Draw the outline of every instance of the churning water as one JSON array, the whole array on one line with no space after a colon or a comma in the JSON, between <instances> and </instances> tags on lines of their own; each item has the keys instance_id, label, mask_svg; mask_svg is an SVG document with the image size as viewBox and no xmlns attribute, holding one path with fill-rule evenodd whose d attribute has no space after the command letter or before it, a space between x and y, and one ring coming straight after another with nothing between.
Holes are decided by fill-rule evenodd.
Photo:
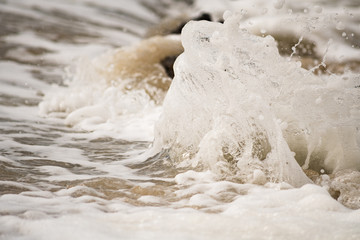
<instances>
[{"instance_id":1,"label":"churning water","mask_svg":"<svg viewBox=\"0 0 360 240\"><path fill-rule=\"evenodd\" d=\"M360 5L357 0L337 1L258 0L254 1L214 1L139 0L135 1L57 0L1 0L0 8L0 239L315 239L360 239ZM206 12L213 21L192 21L185 25L181 34L169 34L186 20L197 18ZM169 72L172 66L163 63L175 58L174 79Z\"/></svg>"}]
</instances>

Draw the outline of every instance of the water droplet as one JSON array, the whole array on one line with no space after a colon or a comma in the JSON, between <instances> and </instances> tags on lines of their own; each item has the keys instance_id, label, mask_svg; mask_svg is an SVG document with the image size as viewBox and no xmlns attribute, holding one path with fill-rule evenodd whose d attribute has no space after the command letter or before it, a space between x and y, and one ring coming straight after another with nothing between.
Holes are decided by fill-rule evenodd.
<instances>
[{"instance_id":1,"label":"water droplet","mask_svg":"<svg viewBox=\"0 0 360 240\"><path fill-rule=\"evenodd\" d=\"M337 23L336 28L338 30L344 30L345 28L344 24L343 24L341 21Z\"/></svg>"},{"instance_id":2,"label":"water droplet","mask_svg":"<svg viewBox=\"0 0 360 240\"><path fill-rule=\"evenodd\" d=\"M274 7L277 9L281 9L283 6L285 2L285 0L276 0L274 3Z\"/></svg>"},{"instance_id":3,"label":"water droplet","mask_svg":"<svg viewBox=\"0 0 360 240\"><path fill-rule=\"evenodd\" d=\"M320 97L318 97L315 101L316 104L320 104L322 102L322 98Z\"/></svg>"},{"instance_id":4,"label":"water droplet","mask_svg":"<svg viewBox=\"0 0 360 240\"><path fill-rule=\"evenodd\" d=\"M231 16L232 14L232 12L228 10L226 11L225 11L223 15L223 19L225 20Z\"/></svg>"}]
</instances>

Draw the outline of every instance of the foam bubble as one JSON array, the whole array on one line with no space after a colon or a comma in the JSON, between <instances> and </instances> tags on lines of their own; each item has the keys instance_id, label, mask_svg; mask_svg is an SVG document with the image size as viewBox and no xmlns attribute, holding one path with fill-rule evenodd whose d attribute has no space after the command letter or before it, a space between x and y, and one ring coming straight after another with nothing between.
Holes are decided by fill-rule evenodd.
<instances>
[{"instance_id":1,"label":"foam bubble","mask_svg":"<svg viewBox=\"0 0 360 240\"><path fill-rule=\"evenodd\" d=\"M323 9L321 9L323 8L318 5L316 5L315 4L314 9L316 13L321 13Z\"/></svg>"}]
</instances>

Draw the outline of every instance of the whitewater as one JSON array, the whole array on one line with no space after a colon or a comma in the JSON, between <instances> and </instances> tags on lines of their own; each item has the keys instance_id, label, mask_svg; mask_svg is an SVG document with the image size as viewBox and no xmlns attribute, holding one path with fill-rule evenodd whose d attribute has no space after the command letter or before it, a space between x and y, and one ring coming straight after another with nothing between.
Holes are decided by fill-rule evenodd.
<instances>
[{"instance_id":1,"label":"whitewater","mask_svg":"<svg viewBox=\"0 0 360 240\"><path fill-rule=\"evenodd\" d=\"M0 239L297 239L360 239L360 5L356 0L336 1L311 0L302 2L289 0L223 1L212 0L178 1L173 0L101 1L89 0L63 1L28 0L0 1L0 143Z\"/></svg>"}]
</instances>

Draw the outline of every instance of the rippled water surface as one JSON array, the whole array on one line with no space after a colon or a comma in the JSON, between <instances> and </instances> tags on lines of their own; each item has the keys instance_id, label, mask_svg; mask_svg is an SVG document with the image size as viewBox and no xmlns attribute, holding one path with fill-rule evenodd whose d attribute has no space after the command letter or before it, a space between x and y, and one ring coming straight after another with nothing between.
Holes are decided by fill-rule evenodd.
<instances>
[{"instance_id":1,"label":"rippled water surface","mask_svg":"<svg viewBox=\"0 0 360 240\"><path fill-rule=\"evenodd\" d=\"M360 125L360 87L360 39L360 6L357 1L309 1L305 3L294 1L205 1L148 0L126 1L66 0L0 0L0 239L262 239L360 239ZM206 116L216 116L218 103L235 92L226 90L226 95L215 95L214 105L209 97L225 85L220 85L214 90L204 82L194 88L173 84L163 109L163 100L172 81L160 63L166 57L176 57L182 50L179 35L147 39L156 35L165 35L186 20L199 17L203 12L210 13L214 22L223 22L223 11L242 12L241 26L256 36L273 35L282 58L302 62L303 70L296 70L305 76L316 76L318 82L330 82L314 91L304 95L299 91L292 101L295 111L304 115L304 119L331 119L327 123L304 120L296 135L291 135L294 121L287 117L277 120L285 140L282 144L297 155L292 158L299 172L303 166L307 184L295 188L284 178L273 178L264 168L239 172L233 168L247 168L235 163L243 152L231 151L232 144L221 145L238 132L226 136L227 126L221 125L205 134L212 122ZM250 136L253 142L249 158L262 164L269 157L272 141ZM175 65L175 79L196 79L196 73L190 71L192 58L185 54ZM248 60L240 72L252 72L258 51L248 46L241 56ZM221 79L211 69L230 65L215 59L215 63L201 79ZM295 102L302 98L313 99L319 107L304 114L306 108ZM223 114L235 119L240 108L234 108ZM219 164L212 165L211 161L220 150ZM254 108L259 108L256 95L251 95ZM204 95L194 95L202 87L208 90ZM246 139L234 147L245 149ZM285 68L267 77L273 80ZM338 104L339 111L329 108L331 104ZM279 96L271 103L281 105ZM246 126L254 126L250 116ZM210 104L198 104L203 98ZM279 107L279 112L291 112ZM182 102L182 95L190 101ZM204 36L202 42L211 41ZM295 64L288 68L301 68ZM285 96L285 86L280 92Z\"/></svg>"}]
</instances>

